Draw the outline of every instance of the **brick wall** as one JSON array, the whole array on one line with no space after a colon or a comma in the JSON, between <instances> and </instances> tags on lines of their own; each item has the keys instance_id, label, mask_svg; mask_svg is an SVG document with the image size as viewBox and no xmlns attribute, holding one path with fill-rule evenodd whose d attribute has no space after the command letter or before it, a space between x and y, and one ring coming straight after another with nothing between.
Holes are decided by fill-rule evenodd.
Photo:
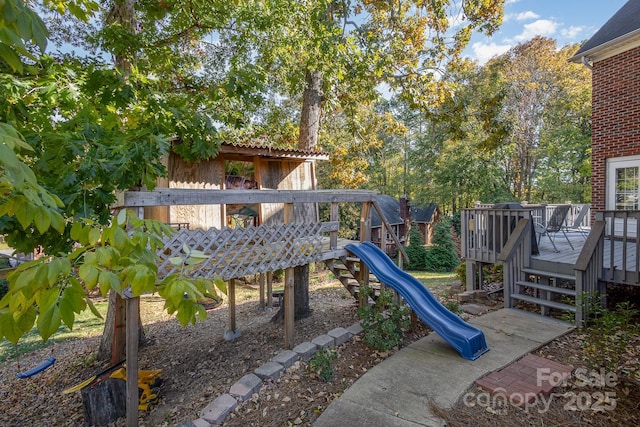
<instances>
[{"instance_id":1,"label":"brick wall","mask_svg":"<svg viewBox=\"0 0 640 427\"><path fill-rule=\"evenodd\" d=\"M594 63L592 73L592 103L593 107L592 114L592 206L594 210L606 209L606 158L636 155L640 155L640 47L638 47L604 60Z\"/></svg>"}]
</instances>

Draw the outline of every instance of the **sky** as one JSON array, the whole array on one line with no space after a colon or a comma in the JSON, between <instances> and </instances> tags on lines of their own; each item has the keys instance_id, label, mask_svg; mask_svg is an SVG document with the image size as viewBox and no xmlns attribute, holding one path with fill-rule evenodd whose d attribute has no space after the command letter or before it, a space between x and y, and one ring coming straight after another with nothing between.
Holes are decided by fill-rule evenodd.
<instances>
[{"instance_id":1,"label":"sky","mask_svg":"<svg viewBox=\"0 0 640 427\"><path fill-rule=\"evenodd\" d=\"M497 32L490 38L483 35L474 34L465 54L483 64L492 57L504 53L517 44L530 40L537 35L555 39L559 47L574 43L581 43L587 40L610 18L625 4L627 0L506 0L505 4L503 24Z\"/></svg>"}]
</instances>

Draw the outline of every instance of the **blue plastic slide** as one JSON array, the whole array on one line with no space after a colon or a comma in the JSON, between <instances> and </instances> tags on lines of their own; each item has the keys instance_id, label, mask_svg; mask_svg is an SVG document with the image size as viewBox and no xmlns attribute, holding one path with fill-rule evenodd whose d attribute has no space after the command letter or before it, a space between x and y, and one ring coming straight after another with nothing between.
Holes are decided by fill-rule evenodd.
<instances>
[{"instance_id":1,"label":"blue plastic slide","mask_svg":"<svg viewBox=\"0 0 640 427\"><path fill-rule=\"evenodd\" d=\"M483 332L479 329L465 322L461 318L444 307L419 280L397 267L387 255L371 242L364 242L356 244L348 244L345 248L357 256L381 282L397 291L405 300L416 314L431 328L460 353L464 359L475 360L488 350Z\"/></svg>"}]
</instances>

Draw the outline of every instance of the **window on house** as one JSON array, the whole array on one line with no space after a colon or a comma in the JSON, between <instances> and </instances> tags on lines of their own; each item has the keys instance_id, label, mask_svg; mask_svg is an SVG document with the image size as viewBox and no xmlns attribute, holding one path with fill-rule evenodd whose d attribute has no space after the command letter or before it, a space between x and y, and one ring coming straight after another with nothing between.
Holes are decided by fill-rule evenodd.
<instances>
[{"instance_id":1,"label":"window on house","mask_svg":"<svg viewBox=\"0 0 640 427\"><path fill-rule=\"evenodd\" d=\"M610 210L638 210L640 207L639 203L640 195L640 156L631 156L629 157L608 159L607 166L607 204L606 208Z\"/></svg>"}]
</instances>

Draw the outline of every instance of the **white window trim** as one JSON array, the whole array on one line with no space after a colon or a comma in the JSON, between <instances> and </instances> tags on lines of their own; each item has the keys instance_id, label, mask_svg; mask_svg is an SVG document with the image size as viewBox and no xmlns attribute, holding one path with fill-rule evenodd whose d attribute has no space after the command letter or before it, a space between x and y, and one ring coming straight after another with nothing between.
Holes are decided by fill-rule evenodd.
<instances>
[{"instance_id":1,"label":"white window trim","mask_svg":"<svg viewBox=\"0 0 640 427\"><path fill-rule=\"evenodd\" d=\"M606 200L606 210L614 210L616 205L615 200L615 184L616 180L615 171L620 168L629 167L636 167L640 168L640 155L632 155L634 156L619 157L606 159Z\"/></svg>"}]
</instances>

